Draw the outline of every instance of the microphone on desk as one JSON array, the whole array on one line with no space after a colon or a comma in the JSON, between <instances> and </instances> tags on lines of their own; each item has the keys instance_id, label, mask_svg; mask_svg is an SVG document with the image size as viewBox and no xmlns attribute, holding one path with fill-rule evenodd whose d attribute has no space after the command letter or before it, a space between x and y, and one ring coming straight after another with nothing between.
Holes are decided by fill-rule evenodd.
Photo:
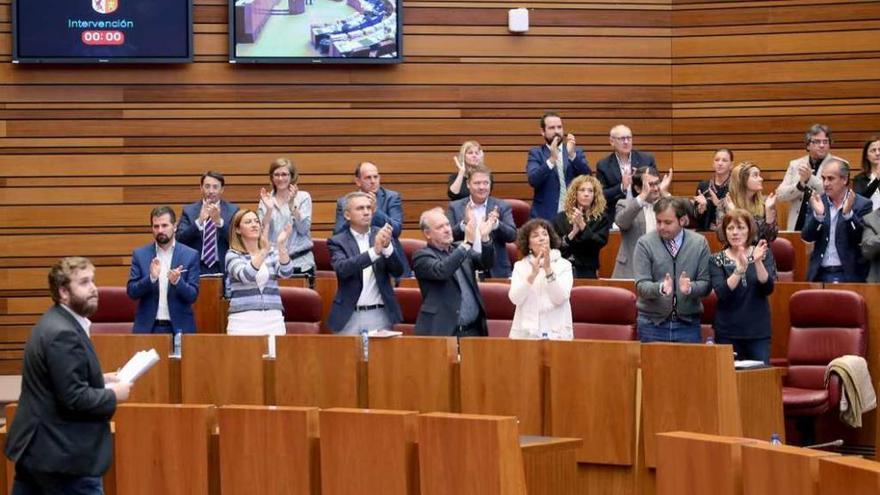
<instances>
[{"instance_id":1,"label":"microphone on desk","mask_svg":"<svg viewBox=\"0 0 880 495\"><path fill-rule=\"evenodd\" d=\"M822 449L830 447L838 447L843 445L844 442L841 438L836 440L824 443L816 444L812 445L804 446L804 448L811 449Z\"/></svg>"}]
</instances>

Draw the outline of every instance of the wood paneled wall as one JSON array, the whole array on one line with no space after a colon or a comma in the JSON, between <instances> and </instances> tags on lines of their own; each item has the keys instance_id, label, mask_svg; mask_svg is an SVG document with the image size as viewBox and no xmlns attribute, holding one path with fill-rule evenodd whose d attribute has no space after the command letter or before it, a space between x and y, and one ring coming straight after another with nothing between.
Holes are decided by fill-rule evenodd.
<instances>
[{"instance_id":1,"label":"wood paneled wall","mask_svg":"<svg viewBox=\"0 0 880 495\"><path fill-rule=\"evenodd\" d=\"M799 0L775 1L582 0L565 3L541 1L515 5L531 8L531 31L525 35L509 35L506 28L508 4L485 1L404 2L405 63L395 66L257 66L227 64L227 8L224 0L195 0L195 64L169 66L12 66L9 0L0 0L0 217L0 372L16 371L29 327L49 303L44 285L47 267L61 255L89 255L97 264L100 285L123 285L132 248L150 241L147 216L152 205L180 205L197 199L198 176L208 168L227 174L227 199L252 206L272 158L290 155L300 168L302 185L315 199L314 235L325 235L332 224L334 199L350 190L353 165L363 159L379 164L385 186L404 194L407 235L413 235L420 210L445 202L445 179L454 169L452 158L462 140L477 139L485 146L488 164L496 171L497 196L531 198L524 174L526 149L539 143L538 117L547 109L559 110L593 163L608 153L607 130L621 121L633 127L638 148L656 153L662 169L676 165L676 192L686 195L711 168L712 149L732 145L739 158L757 158L775 184L790 159L802 153L802 132L816 120L831 124L835 131L835 150L856 161L862 139L880 128L880 70L876 63L880 2Z\"/></svg>"}]
</instances>

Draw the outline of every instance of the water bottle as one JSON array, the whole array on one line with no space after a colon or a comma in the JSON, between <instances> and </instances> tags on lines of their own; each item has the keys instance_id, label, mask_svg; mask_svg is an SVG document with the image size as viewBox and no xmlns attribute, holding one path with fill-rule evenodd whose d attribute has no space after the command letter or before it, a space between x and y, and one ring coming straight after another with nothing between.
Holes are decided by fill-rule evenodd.
<instances>
[{"instance_id":1,"label":"water bottle","mask_svg":"<svg viewBox=\"0 0 880 495\"><path fill-rule=\"evenodd\" d=\"M541 334L541 340L549 340L549 333L545 330L543 330Z\"/></svg>"},{"instance_id":2,"label":"water bottle","mask_svg":"<svg viewBox=\"0 0 880 495\"><path fill-rule=\"evenodd\" d=\"M714 345L714 337L710 336L709 335L706 339L705 344L710 345Z\"/></svg>"},{"instance_id":3,"label":"water bottle","mask_svg":"<svg viewBox=\"0 0 880 495\"><path fill-rule=\"evenodd\" d=\"M772 433L770 441L770 445L781 445L783 444L781 440L780 435L777 433Z\"/></svg>"},{"instance_id":4,"label":"water bottle","mask_svg":"<svg viewBox=\"0 0 880 495\"><path fill-rule=\"evenodd\" d=\"M173 332L172 343L172 349L171 356L176 357L180 357L182 354L182 329L177 329Z\"/></svg>"},{"instance_id":5,"label":"water bottle","mask_svg":"<svg viewBox=\"0 0 880 495\"><path fill-rule=\"evenodd\" d=\"M369 344L369 338L367 329L362 329L360 332L362 340L362 352L363 360L368 362Z\"/></svg>"}]
</instances>

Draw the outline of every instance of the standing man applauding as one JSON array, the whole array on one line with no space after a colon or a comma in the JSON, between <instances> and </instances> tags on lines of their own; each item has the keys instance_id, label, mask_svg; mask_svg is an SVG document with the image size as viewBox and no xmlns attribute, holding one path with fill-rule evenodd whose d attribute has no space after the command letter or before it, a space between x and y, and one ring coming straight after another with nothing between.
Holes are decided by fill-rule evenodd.
<instances>
[{"instance_id":1,"label":"standing man applauding","mask_svg":"<svg viewBox=\"0 0 880 495\"><path fill-rule=\"evenodd\" d=\"M540 122L541 131L545 144L531 149L528 156L526 171L529 184L534 188L534 197L530 214L531 218L542 218L552 222L560 211L564 210L567 189L572 180L579 175L590 175L591 171L583 150L577 146L574 134L565 134L561 117L557 113L548 112L543 115Z\"/></svg>"},{"instance_id":2,"label":"standing man applauding","mask_svg":"<svg viewBox=\"0 0 880 495\"><path fill-rule=\"evenodd\" d=\"M176 234L176 239L183 244L188 246L200 253L200 275L224 273L225 259L229 246L229 225L232 218L239 207L222 199L225 181L221 172L209 171L203 174L201 178L201 186L202 200L184 206Z\"/></svg>"}]
</instances>

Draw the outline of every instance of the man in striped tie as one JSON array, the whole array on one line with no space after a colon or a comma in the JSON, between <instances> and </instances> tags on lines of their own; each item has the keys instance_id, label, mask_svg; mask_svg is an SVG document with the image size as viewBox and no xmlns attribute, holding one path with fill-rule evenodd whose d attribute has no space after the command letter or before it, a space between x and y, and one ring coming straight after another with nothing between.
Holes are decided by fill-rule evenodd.
<instances>
[{"instance_id":1,"label":"man in striped tie","mask_svg":"<svg viewBox=\"0 0 880 495\"><path fill-rule=\"evenodd\" d=\"M634 278L636 282L639 338L643 342L682 342L697 343L701 341L702 298L711 290L709 268L710 251L706 239L701 235L686 229L688 204L683 198L662 197L653 205L656 219L656 231L646 233L638 240L633 254Z\"/></svg>"},{"instance_id":2,"label":"man in striped tie","mask_svg":"<svg viewBox=\"0 0 880 495\"><path fill-rule=\"evenodd\" d=\"M201 274L224 274L224 266L225 256L228 249L229 229L231 219L239 207L222 199L222 195L225 183L223 175L215 171L208 171L201 176L201 189L202 199L184 207L176 235L178 241L194 249L200 253L200 262Z\"/></svg>"}]
</instances>

